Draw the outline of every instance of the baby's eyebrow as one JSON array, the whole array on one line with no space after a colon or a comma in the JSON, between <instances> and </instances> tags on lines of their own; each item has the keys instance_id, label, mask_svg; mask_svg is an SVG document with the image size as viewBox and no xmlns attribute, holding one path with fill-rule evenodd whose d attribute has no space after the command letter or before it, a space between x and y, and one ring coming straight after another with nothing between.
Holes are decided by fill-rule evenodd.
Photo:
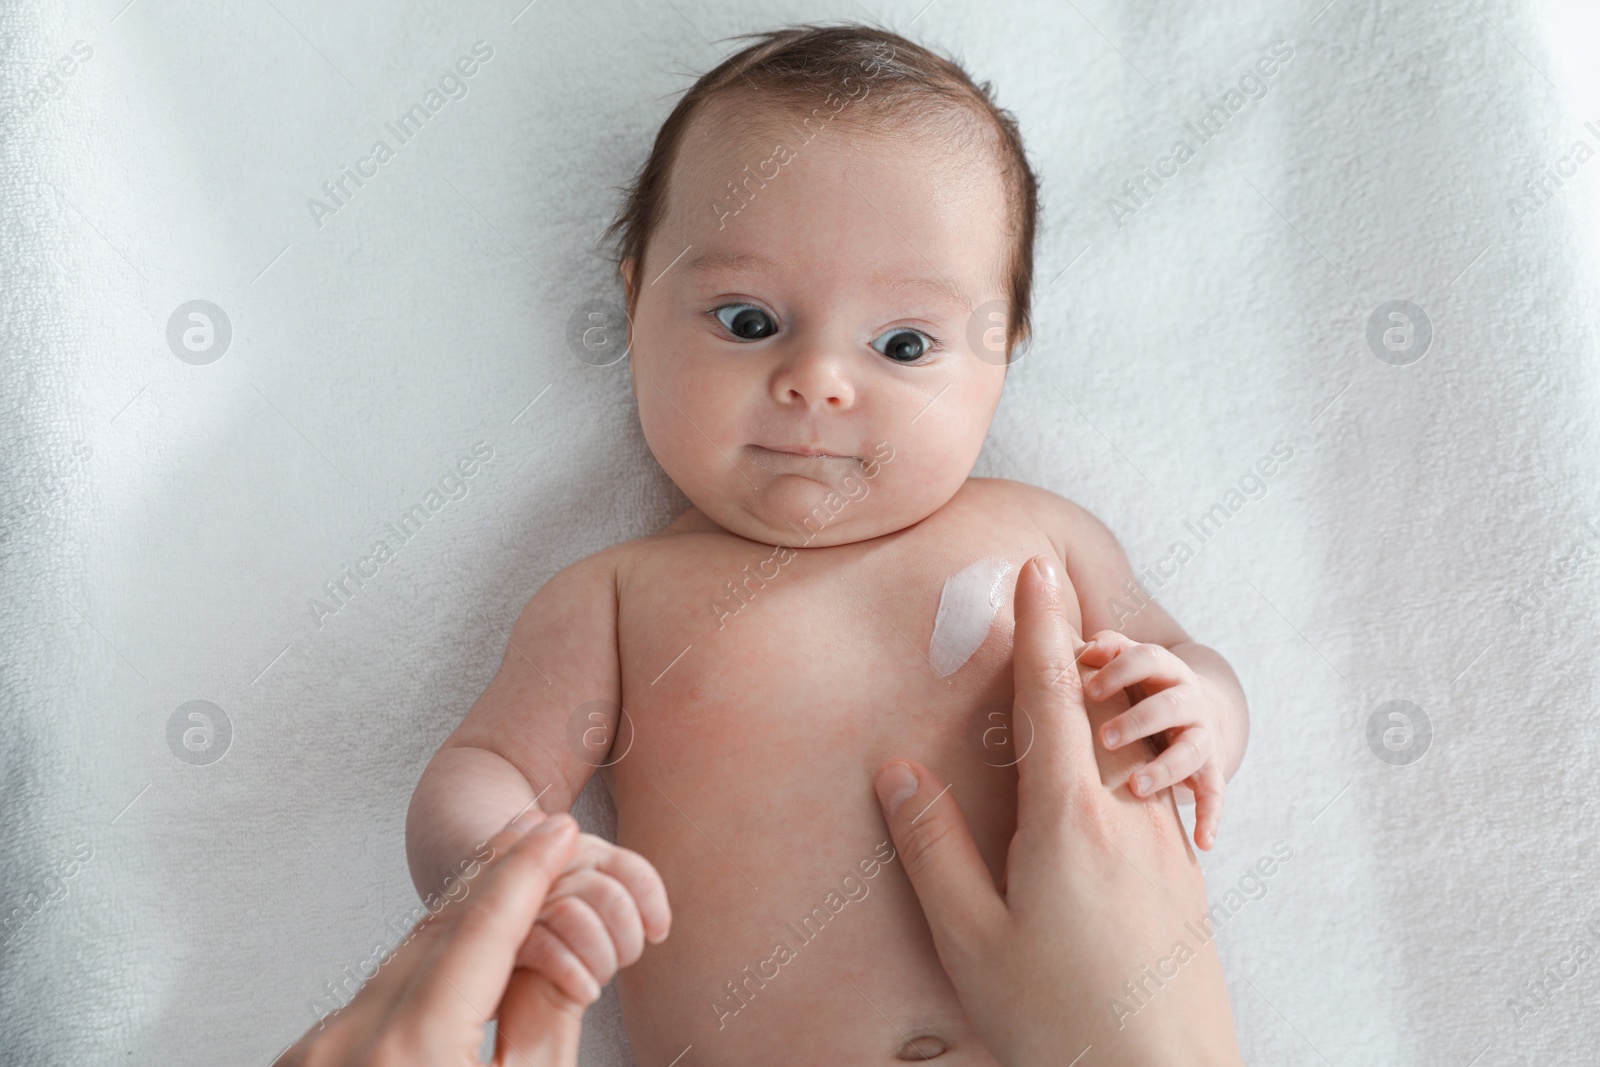
<instances>
[{"instance_id":1,"label":"baby's eyebrow","mask_svg":"<svg viewBox=\"0 0 1600 1067\"><path fill-rule=\"evenodd\" d=\"M973 302L948 279L938 276L930 277L906 277L880 280L882 285L891 290L904 292L909 291L921 292L937 297L943 297L962 309L969 311L974 307Z\"/></svg>"},{"instance_id":2,"label":"baby's eyebrow","mask_svg":"<svg viewBox=\"0 0 1600 1067\"><path fill-rule=\"evenodd\" d=\"M736 272L762 272L783 273L784 267L773 260L755 253L720 250L709 250L690 259L684 266L684 271L699 275L721 270ZM873 280L892 292L919 292L942 298L969 312L975 304L947 278L936 276L922 276L887 278L880 275Z\"/></svg>"},{"instance_id":3,"label":"baby's eyebrow","mask_svg":"<svg viewBox=\"0 0 1600 1067\"><path fill-rule=\"evenodd\" d=\"M695 256L686 263L684 269L690 273L701 274L719 270L739 272L768 270L769 271L781 271L780 265L768 258L757 254L740 252L711 250Z\"/></svg>"}]
</instances>

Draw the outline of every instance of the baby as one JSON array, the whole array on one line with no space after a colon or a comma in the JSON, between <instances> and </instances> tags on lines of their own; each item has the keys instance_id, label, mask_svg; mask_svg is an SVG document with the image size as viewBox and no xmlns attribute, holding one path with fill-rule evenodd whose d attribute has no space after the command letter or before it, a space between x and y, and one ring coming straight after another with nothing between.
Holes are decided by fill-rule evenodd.
<instances>
[{"instance_id":1,"label":"baby","mask_svg":"<svg viewBox=\"0 0 1600 1067\"><path fill-rule=\"evenodd\" d=\"M637 1063L648 1066L994 1061L966 1022L880 816L871 781L887 760L912 757L952 785L936 802L959 805L998 884L1015 824L1015 762L1026 757L1029 723L1011 720L1013 593L1020 564L1041 552L1063 561L1072 624L1094 638L1080 654L1091 700L1120 713L1097 717L1103 771L1145 796L1182 784L1196 796L1195 844L1209 849L1248 733L1245 700L1231 669L1147 598L1130 616L1122 607L1134 574L1115 537L1087 511L1047 491L1007 480L970 478L1018 344L1027 339L1037 190L1013 120L956 65L885 31L842 25L771 32L699 80L666 121L620 215L634 394L648 447L693 505L660 533L605 549L560 571L532 598L514 626L500 671L424 772L407 821L411 870L424 893L521 808L566 811L597 767L616 805L618 844L655 864L672 902L674 934L618 976L620 1002ZM610 888L612 916L627 910L622 890Z\"/></svg>"}]
</instances>

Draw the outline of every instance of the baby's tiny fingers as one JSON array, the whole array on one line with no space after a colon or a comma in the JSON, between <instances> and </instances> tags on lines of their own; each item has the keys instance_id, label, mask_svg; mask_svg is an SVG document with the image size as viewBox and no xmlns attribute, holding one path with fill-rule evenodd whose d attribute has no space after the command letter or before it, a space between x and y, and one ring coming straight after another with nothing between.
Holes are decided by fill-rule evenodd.
<instances>
[{"instance_id":1,"label":"baby's tiny fingers","mask_svg":"<svg viewBox=\"0 0 1600 1067\"><path fill-rule=\"evenodd\" d=\"M547 902L539 918L539 922L550 928L577 957L599 986L604 986L619 970L618 951L604 921L588 903L575 895Z\"/></svg>"},{"instance_id":2,"label":"baby's tiny fingers","mask_svg":"<svg viewBox=\"0 0 1600 1067\"><path fill-rule=\"evenodd\" d=\"M1091 636L1084 647L1079 650L1078 658L1081 663L1095 667L1103 666L1122 651L1133 646L1135 642L1119 631L1104 628Z\"/></svg>"},{"instance_id":3,"label":"baby's tiny fingers","mask_svg":"<svg viewBox=\"0 0 1600 1067\"><path fill-rule=\"evenodd\" d=\"M652 864L640 854L619 846L614 847L598 861L596 869L616 879L635 901L647 940L653 944L665 940L671 924L671 911L666 890L660 875Z\"/></svg>"},{"instance_id":4,"label":"baby's tiny fingers","mask_svg":"<svg viewBox=\"0 0 1600 1067\"><path fill-rule=\"evenodd\" d=\"M1191 776L1207 761L1209 738L1205 727L1194 727L1183 731L1173 743L1157 759L1134 770L1129 779L1129 787L1136 795L1147 797Z\"/></svg>"},{"instance_id":5,"label":"baby's tiny fingers","mask_svg":"<svg viewBox=\"0 0 1600 1067\"><path fill-rule=\"evenodd\" d=\"M1147 697L1101 726L1101 739L1107 749L1114 749L1171 728L1189 725L1192 719L1184 710L1179 691L1167 688Z\"/></svg>"},{"instance_id":6,"label":"baby's tiny fingers","mask_svg":"<svg viewBox=\"0 0 1600 1067\"><path fill-rule=\"evenodd\" d=\"M1220 815L1223 804L1223 798L1215 795L1203 797L1197 796L1196 808L1195 839L1196 846L1207 852L1214 847L1220 822Z\"/></svg>"},{"instance_id":7,"label":"baby's tiny fingers","mask_svg":"<svg viewBox=\"0 0 1600 1067\"><path fill-rule=\"evenodd\" d=\"M576 872L565 877L547 899L545 907L546 913L558 901L569 897L582 901L599 920L614 947L615 957L619 967L626 967L637 961L643 952L646 933L638 904L625 886L616 879L597 869ZM596 977L603 982L608 978L594 971Z\"/></svg>"},{"instance_id":8,"label":"baby's tiny fingers","mask_svg":"<svg viewBox=\"0 0 1600 1067\"><path fill-rule=\"evenodd\" d=\"M1195 820L1195 842L1198 848L1209 851L1215 844L1225 798L1225 781L1216 761L1210 761L1195 774L1196 815Z\"/></svg>"},{"instance_id":9,"label":"baby's tiny fingers","mask_svg":"<svg viewBox=\"0 0 1600 1067\"><path fill-rule=\"evenodd\" d=\"M1086 683L1085 690L1091 698L1104 698L1136 683L1145 683L1152 687L1170 688L1190 679L1190 670L1185 662L1162 646L1149 644L1138 644L1119 653L1110 663Z\"/></svg>"},{"instance_id":10,"label":"baby's tiny fingers","mask_svg":"<svg viewBox=\"0 0 1600 1067\"><path fill-rule=\"evenodd\" d=\"M591 834L583 834L580 838L579 851L568 872L586 869L600 871L617 880L635 900L649 943L659 943L666 938L671 926L671 911L663 881L653 865L641 855Z\"/></svg>"},{"instance_id":11,"label":"baby's tiny fingers","mask_svg":"<svg viewBox=\"0 0 1600 1067\"><path fill-rule=\"evenodd\" d=\"M570 999L578 1005L586 1007L599 999L601 986L574 952L542 922L536 924L518 954L517 965L544 975Z\"/></svg>"}]
</instances>

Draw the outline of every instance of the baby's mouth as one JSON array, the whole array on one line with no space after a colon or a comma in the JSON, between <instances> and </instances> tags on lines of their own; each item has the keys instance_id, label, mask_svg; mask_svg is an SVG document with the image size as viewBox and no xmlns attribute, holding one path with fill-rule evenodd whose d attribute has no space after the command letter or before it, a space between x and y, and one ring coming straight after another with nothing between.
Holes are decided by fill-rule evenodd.
<instances>
[{"instance_id":1,"label":"baby's mouth","mask_svg":"<svg viewBox=\"0 0 1600 1067\"><path fill-rule=\"evenodd\" d=\"M802 446L769 447L758 445L751 445L758 457L792 457L798 460L835 460L854 461L857 457L850 455L838 454Z\"/></svg>"},{"instance_id":2,"label":"baby's mouth","mask_svg":"<svg viewBox=\"0 0 1600 1067\"><path fill-rule=\"evenodd\" d=\"M746 446L752 463L759 469L775 477L787 475L813 479L829 486L835 485L840 479L863 470L858 457L798 446L792 450L751 444Z\"/></svg>"}]
</instances>

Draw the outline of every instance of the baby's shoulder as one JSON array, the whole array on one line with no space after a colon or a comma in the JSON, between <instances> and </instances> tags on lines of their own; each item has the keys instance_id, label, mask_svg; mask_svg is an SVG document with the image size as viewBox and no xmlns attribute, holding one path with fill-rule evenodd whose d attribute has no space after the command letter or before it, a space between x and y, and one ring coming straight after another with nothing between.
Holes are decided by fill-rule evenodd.
<instances>
[{"instance_id":1,"label":"baby's shoulder","mask_svg":"<svg viewBox=\"0 0 1600 1067\"><path fill-rule=\"evenodd\" d=\"M522 617L563 616L574 610L573 605L583 605L587 610L600 611L602 605L614 604L619 571L617 550L623 545L613 545L560 567L537 587L523 609Z\"/></svg>"},{"instance_id":2,"label":"baby's shoulder","mask_svg":"<svg viewBox=\"0 0 1600 1067\"><path fill-rule=\"evenodd\" d=\"M678 528L615 543L560 567L539 586L524 607L517 627L539 624L563 628L582 628L619 618L625 603L639 600L641 591L648 593L644 601L682 599L687 593L685 584L689 577L703 569L706 555L717 552L719 541L736 540L724 535Z\"/></svg>"},{"instance_id":3,"label":"baby's shoulder","mask_svg":"<svg viewBox=\"0 0 1600 1067\"><path fill-rule=\"evenodd\" d=\"M597 568L609 568L620 590L628 586L634 577L654 580L665 574L679 574L703 564L727 558L741 549L750 550L753 543L729 533L694 508L690 508L666 527L653 533L617 543L589 558Z\"/></svg>"},{"instance_id":4,"label":"baby's shoulder","mask_svg":"<svg viewBox=\"0 0 1600 1067\"><path fill-rule=\"evenodd\" d=\"M1001 478L969 478L963 487L969 505L997 515L1004 515L1008 521L1031 521L1050 541L1063 559L1071 546L1093 538L1104 527L1093 514L1078 504L1050 490L1024 482Z\"/></svg>"},{"instance_id":5,"label":"baby's shoulder","mask_svg":"<svg viewBox=\"0 0 1600 1067\"><path fill-rule=\"evenodd\" d=\"M1077 514L1087 514L1077 504L1047 489L1027 483L1005 478L972 477L964 484L962 491L970 504L984 508L1001 507L1013 512L1022 512L1043 524L1058 524L1064 521L1071 521Z\"/></svg>"}]
</instances>

